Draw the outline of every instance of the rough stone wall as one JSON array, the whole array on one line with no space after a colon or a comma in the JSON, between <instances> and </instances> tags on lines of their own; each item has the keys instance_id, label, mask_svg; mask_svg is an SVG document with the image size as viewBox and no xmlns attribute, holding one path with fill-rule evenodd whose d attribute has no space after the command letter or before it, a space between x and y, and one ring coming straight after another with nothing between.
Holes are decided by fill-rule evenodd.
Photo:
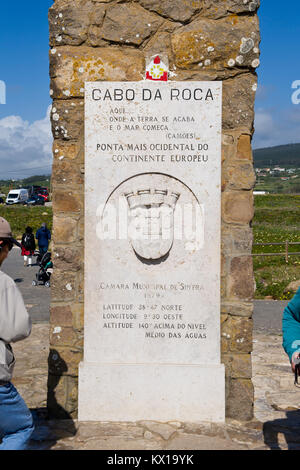
<instances>
[{"instance_id":1,"label":"rough stone wall","mask_svg":"<svg viewBox=\"0 0 300 470\"><path fill-rule=\"evenodd\" d=\"M250 139L253 133L254 103L257 80L255 69L259 64L259 27L257 15L258 0L56 0L49 11L50 33L50 57L51 95L53 102L51 117L54 141L53 148L54 271L52 285L51 320L51 350L49 359L48 408L57 416L76 415L78 365L83 355L83 312L84 242L83 238L84 220L84 81L138 81L144 78L146 57L158 53L168 54L171 80L223 80L222 188L222 271L221 275L222 323L221 337L222 361L226 366L226 413L228 417L244 420L251 419L253 407L253 388L251 380L252 320L252 302L254 287L251 252L252 242L251 222L253 215L253 188L255 180Z\"/></svg>"}]
</instances>

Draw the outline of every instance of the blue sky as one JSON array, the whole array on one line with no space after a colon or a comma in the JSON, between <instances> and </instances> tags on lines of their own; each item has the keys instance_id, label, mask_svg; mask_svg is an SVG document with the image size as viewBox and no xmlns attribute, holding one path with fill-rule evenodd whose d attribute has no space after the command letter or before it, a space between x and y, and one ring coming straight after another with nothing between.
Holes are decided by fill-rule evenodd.
<instances>
[{"instance_id":1,"label":"blue sky","mask_svg":"<svg viewBox=\"0 0 300 470\"><path fill-rule=\"evenodd\" d=\"M2 1L0 9L0 79L6 82L7 90L6 105L0 105L0 118L10 115L19 115L26 120L32 122L45 116L45 110L50 103L49 91L48 38L48 8L53 4L53 0L33 0L25 2L20 0L6 2Z\"/></svg>"},{"instance_id":2,"label":"blue sky","mask_svg":"<svg viewBox=\"0 0 300 470\"><path fill-rule=\"evenodd\" d=\"M49 94L48 35L48 8L53 4L52 0L33 0L26 2L22 0L1 2L0 13L0 79L6 83L6 104L0 104L0 159L1 167L0 178L15 178L27 176L34 174L49 174L51 170L51 140L49 117L47 111L51 102Z\"/></svg>"},{"instance_id":3,"label":"blue sky","mask_svg":"<svg viewBox=\"0 0 300 470\"><path fill-rule=\"evenodd\" d=\"M7 2L1 2L0 29L0 79L6 83L6 105L0 104L0 147L1 177L20 177L20 168L22 175L50 172L51 165L51 139L49 121L47 110L51 102L49 94L48 37L48 8L53 4L53 0L32 0L28 2L21 0ZM254 148L290 143L300 142L300 105L293 104L291 98L293 91L291 87L293 82L300 79L300 65L298 48L300 31L299 21L300 15L300 0L288 1L284 7L281 0L262 0L259 14L261 30L261 64L257 71L259 79L259 85L256 100L256 115L255 126L256 130L253 142Z\"/></svg>"},{"instance_id":4,"label":"blue sky","mask_svg":"<svg viewBox=\"0 0 300 470\"><path fill-rule=\"evenodd\" d=\"M256 97L256 106L255 133L253 143L253 147L261 147L300 142L300 103L297 105L292 103L292 93L296 91L291 88L293 82L300 79L300 61L299 46L300 24L300 2L296 0L289 1L285 4L278 0L261 0L261 6L259 10L259 14L261 33L261 48L260 66L257 70L259 87Z\"/></svg>"}]
</instances>

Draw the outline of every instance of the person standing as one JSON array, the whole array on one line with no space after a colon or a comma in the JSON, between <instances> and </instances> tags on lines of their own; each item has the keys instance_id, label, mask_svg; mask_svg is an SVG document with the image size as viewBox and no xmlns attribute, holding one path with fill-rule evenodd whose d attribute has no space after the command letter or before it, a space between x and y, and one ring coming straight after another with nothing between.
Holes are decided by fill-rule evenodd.
<instances>
[{"instance_id":1,"label":"person standing","mask_svg":"<svg viewBox=\"0 0 300 470\"><path fill-rule=\"evenodd\" d=\"M24 266L32 266L32 257L34 253L36 246L32 228L28 226L27 228L26 226L25 232L22 237L21 245L22 249L21 255L24 257Z\"/></svg>"},{"instance_id":2,"label":"person standing","mask_svg":"<svg viewBox=\"0 0 300 470\"><path fill-rule=\"evenodd\" d=\"M294 297L290 301L284 310L282 319L283 347L289 358L291 365L292 371L295 372L295 361L300 358L300 289L299 287Z\"/></svg>"},{"instance_id":3,"label":"person standing","mask_svg":"<svg viewBox=\"0 0 300 470\"><path fill-rule=\"evenodd\" d=\"M33 418L25 402L11 382L15 361L14 355L10 343L16 342L26 338L31 334L31 320L25 307L22 296L14 281L6 274L0 270L0 440L0 450L26 450L28 442L34 430ZM19 245L12 237L11 229L9 224L4 218L0 217L0 267L8 255L14 244Z\"/></svg>"},{"instance_id":4,"label":"person standing","mask_svg":"<svg viewBox=\"0 0 300 470\"><path fill-rule=\"evenodd\" d=\"M48 250L49 242L51 239L51 234L45 223L43 223L41 227L37 230L36 235L36 239L38 240L38 244L41 258Z\"/></svg>"}]
</instances>

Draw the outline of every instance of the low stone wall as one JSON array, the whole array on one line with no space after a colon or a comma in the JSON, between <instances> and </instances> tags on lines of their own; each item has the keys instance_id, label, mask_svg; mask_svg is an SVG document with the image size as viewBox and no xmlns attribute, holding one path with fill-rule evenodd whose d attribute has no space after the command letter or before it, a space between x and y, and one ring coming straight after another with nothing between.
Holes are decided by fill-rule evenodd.
<instances>
[{"instance_id":1,"label":"low stone wall","mask_svg":"<svg viewBox=\"0 0 300 470\"><path fill-rule=\"evenodd\" d=\"M48 387L52 390L60 377L55 396L49 393L48 408L55 416L65 416L65 411L73 417L77 415L77 391L78 365L83 356L84 240L84 82L89 81L143 81L146 58L161 52L169 58L170 80L182 81L205 80L223 80L222 207L222 223L221 324L222 361L226 367L226 411L228 417L243 420L251 420L253 413L253 388L251 378L252 322L252 303L254 284L251 253L252 241L251 221L253 217L253 188L255 180L250 139L253 133L254 103L257 80L255 69L259 64L259 27L257 15L259 0L145 0L120 2L116 0L56 0L49 11L50 33L50 94L53 100L51 115L53 138L53 213L54 269L52 285L49 372Z\"/></svg>"}]
</instances>

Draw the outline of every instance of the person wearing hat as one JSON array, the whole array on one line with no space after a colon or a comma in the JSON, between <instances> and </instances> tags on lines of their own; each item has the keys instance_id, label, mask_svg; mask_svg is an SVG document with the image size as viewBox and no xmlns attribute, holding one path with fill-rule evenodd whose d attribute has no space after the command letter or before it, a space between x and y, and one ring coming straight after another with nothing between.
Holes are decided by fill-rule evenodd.
<instances>
[{"instance_id":1,"label":"person wearing hat","mask_svg":"<svg viewBox=\"0 0 300 470\"><path fill-rule=\"evenodd\" d=\"M11 382L15 361L12 348L10 343L16 342L26 338L31 334L31 321L27 311L21 294L14 281L6 274L0 270L0 450L26 450L27 444L34 429L33 420L32 416L25 402ZM0 267L13 247L13 245L21 246L12 236L10 225L4 218L0 217Z\"/></svg>"},{"instance_id":2,"label":"person wearing hat","mask_svg":"<svg viewBox=\"0 0 300 470\"><path fill-rule=\"evenodd\" d=\"M42 223L41 227L37 230L36 234L36 238L38 241L39 250L42 257L46 252L47 254L49 242L51 239L51 234L45 223Z\"/></svg>"}]
</instances>

